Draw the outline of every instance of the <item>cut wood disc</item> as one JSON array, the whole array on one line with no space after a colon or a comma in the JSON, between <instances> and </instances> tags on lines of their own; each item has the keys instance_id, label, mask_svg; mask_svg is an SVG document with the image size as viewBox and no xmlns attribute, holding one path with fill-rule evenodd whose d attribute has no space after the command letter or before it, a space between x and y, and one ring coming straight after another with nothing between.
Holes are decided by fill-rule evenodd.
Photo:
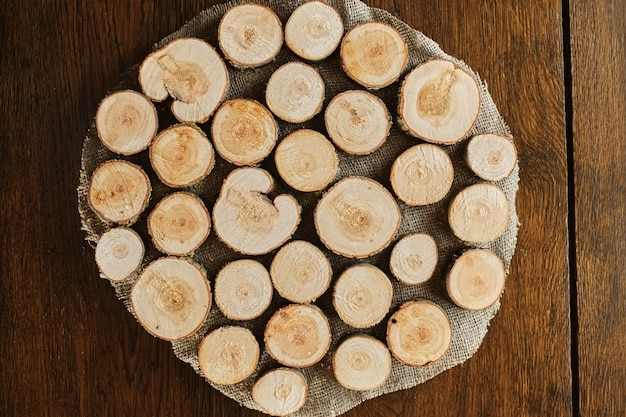
<instances>
[{"instance_id":1,"label":"cut wood disc","mask_svg":"<svg viewBox=\"0 0 626 417\"><path fill-rule=\"evenodd\" d=\"M260 348L258 343L251 331L245 328L236 326L223 326L209 333L200 343L198 353L198 362L204 376L212 383L222 385L232 385L243 381L253 374L259 362Z\"/></svg>"},{"instance_id":2,"label":"cut wood disc","mask_svg":"<svg viewBox=\"0 0 626 417\"><path fill-rule=\"evenodd\" d=\"M332 270L330 262L320 249L308 242L299 240L291 242L281 248L275 256L270 267L270 275L275 288L282 297L292 302L306 304L314 301L329 288L332 277Z\"/></svg>"},{"instance_id":3,"label":"cut wood disc","mask_svg":"<svg viewBox=\"0 0 626 417\"><path fill-rule=\"evenodd\" d=\"M393 286L385 273L375 266L370 264L359 264L346 269L340 276L335 285L333 296L333 305L339 316L344 322L355 328L369 328L382 321L390 309L393 295Z\"/></svg>"},{"instance_id":4,"label":"cut wood disc","mask_svg":"<svg viewBox=\"0 0 626 417\"><path fill-rule=\"evenodd\" d=\"M88 197L89 203L95 212L105 221L126 225L134 223L147 206L151 191L151 186L149 178L141 168L129 162L121 160L108 160L97 167L93 173L89 184Z\"/></svg>"},{"instance_id":5,"label":"cut wood disc","mask_svg":"<svg viewBox=\"0 0 626 417\"><path fill-rule=\"evenodd\" d=\"M371 336L365 335L354 335L347 338L337 347L333 359L333 369L336 380L345 388L358 391L363 391L372 390L378 388L384 384L390 376L392 368L392 361L390 353L385 344Z\"/></svg>"},{"instance_id":6,"label":"cut wood disc","mask_svg":"<svg viewBox=\"0 0 626 417\"><path fill-rule=\"evenodd\" d=\"M273 60L280 51L283 41L282 23L276 14L269 8L260 4L241 4L230 7L221 19L218 30L218 41L221 49L225 56L234 66L243 68L250 67L257 67L268 63Z\"/></svg>"},{"instance_id":7,"label":"cut wood disc","mask_svg":"<svg viewBox=\"0 0 626 417\"><path fill-rule=\"evenodd\" d=\"M488 181L498 181L507 177L513 170L517 162L517 152L513 141L503 136L495 134L483 134L474 136L468 143L466 153L466 162L470 169L478 176Z\"/></svg>"},{"instance_id":8,"label":"cut wood disc","mask_svg":"<svg viewBox=\"0 0 626 417\"><path fill-rule=\"evenodd\" d=\"M252 397L256 404L267 414L274 416L286 416L294 413L303 407L306 402L308 393L308 388L307 381L301 373L293 369L285 368L279 368L268 372L261 377L252 387Z\"/></svg>"},{"instance_id":9,"label":"cut wood disc","mask_svg":"<svg viewBox=\"0 0 626 417\"><path fill-rule=\"evenodd\" d=\"M244 259L231 262L222 268L215 278L214 291L215 302L218 307L227 318L235 320L251 320L260 316L270 306L273 291L272 284L268 271L260 262L250 259Z\"/></svg>"},{"instance_id":10,"label":"cut wood disc","mask_svg":"<svg viewBox=\"0 0 626 417\"><path fill-rule=\"evenodd\" d=\"M301 5L292 12L285 26L285 42L289 48L301 58L312 61L321 61L333 53L341 41L344 31L343 21L337 10L322 1L311 1Z\"/></svg>"},{"instance_id":11,"label":"cut wood disc","mask_svg":"<svg viewBox=\"0 0 626 417\"><path fill-rule=\"evenodd\" d=\"M302 129L294 132L285 137L276 148L275 155L276 168L282 179L290 186L299 191L308 192L319 191L325 188L330 184L337 174L339 161L334 147L326 137L317 131L306 129Z\"/></svg>"},{"instance_id":12,"label":"cut wood disc","mask_svg":"<svg viewBox=\"0 0 626 417\"><path fill-rule=\"evenodd\" d=\"M139 268L143 259L145 250L143 242L139 235L132 229L124 227L110 229L101 236L97 244L95 251L95 259L99 269L103 276L113 282L118 282L127 278Z\"/></svg>"},{"instance_id":13,"label":"cut wood disc","mask_svg":"<svg viewBox=\"0 0 626 417\"><path fill-rule=\"evenodd\" d=\"M131 155L139 152L147 148L156 134L158 127L158 118L156 109L149 99L136 91L128 90L122 90L107 96L100 104L96 113L95 123L99 138L108 149L116 153L124 155Z\"/></svg>"},{"instance_id":14,"label":"cut wood disc","mask_svg":"<svg viewBox=\"0 0 626 417\"><path fill-rule=\"evenodd\" d=\"M365 22L354 27L345 35L341 44L340 52L343 68L347 75L358 83L369 89L377 89L385 87L398 80L402 72L408 64L408 47L402 35L394 27L382 22Z\"/></svg>"},{"instance_id":15,"label":"cut wood disc","mask_svg":"<svg viewBox=\"0 0 626 417\"><path fill-rule=\"evenodd\" d=\"M226 102L218 109L213 120L211 129L213 141L217 151L225 160L236 165L253 165L261 161L270 154L275 145L278 138L278 127L274 118L266 107L252 99L234 99Z\"/></svg>"},{"instance_id":16,"label":"cut wood disc","mask_svg":"<svg viewBox=\"0 0 626 417\"><path fill-rule=\"evenodd\" d=\"M401 362L411 366L423 366L432 364L441 359L448 350L452 339L452 327L447 315L437 304L424 300L419 301L411 301L403 304L397 312L393 314L388 323L387 332L387 344L393 355Z\"/></svg>"},{"instance_id":17,"label":"cut wood disc","mask_svg":"<svg viewBox=\"0 0 626 417\"><path fill-rule=\"evenodd\" d=\"M492 251L485 249L472 249L463 253L454 263L447 276L446 283L447 292L454 303L460 307L469 310L483 310L496 303L503 291L506 277L506 271L503 261Z\"/></svg>"},{"instance_id":18,"label":"cut wood disc","mask_svg":"<svg viewBox=\"0 0 626 417\"><path fill-rule=\"evenodd\" d=\"M159 178L164 184L174 188L188 187L201 180L210 173L214 165L215 159L213 147L204 133L197 126L186 124L178 124L162 131L157 135L150 148L150 159L152 167Z\"/></svg>"},{"instance_id":19,"label":"cut wood disc","mask_svg":"<svg viewBox=\"0 0 626 417\"><path fill-rule=\"evenodd\" d=\"M335 253L351 258L365 258L377 253L388 246L396 234L399 227L401 216L399 208L395 200L388 190L374 180L363 177L349 177L341 180L326 192L318 204L315 213L315 224L317 232L323 244Z\"/></svg>"},{"instance_id":20,"label":"cut wood disc","mask_svg":"<svg viewBox=\"0 0 626 417\"><path fill-rule=\"evenodd\" d=\"M185 258L167 257L158 259L149 264L140 274L133 286L130 293L130 302L134 313L141 325L150 333L156 337L171 341L178 340L189 336L196 332L204 322L208 315L211 305L212 297L205 271L197 264Z\"/></svg>"},{"instance_id":21,"label":"cut wood disc","mask_svg":"<svg viewBox=\"0 0 626 417\"><path fill-rule=\"evenodd\" d=\"M272 203L265 194L271 191L273 186L273 179L267 171L257 168L240 168L231 172L224 182L219 196L214 206L213 213L214 228L219 238L231 248L241 253L251 255L258 255L267 253L280 246L290 238L295 231L300 221L300 206L295 198L286 194L278 195Z\"/></svg>"},{"instance_id":22,"label":"cut wood disc","mask_svg":"<svg viewBox=\"0 0 626 417\"><path fill-rule=\"evenodd\" d=\"M319 308L313 305L291 304L276 311L266 325L264 336L266 349L270 356L283 365L298 368L303 368L311 366L319 362L325 355L330 347L332 338L330 326L327 318Z\"/></svg>"},{"instance_id":23,"label":"cut wood disc","mask_svg":"<svg viewBox=\"0 0 626 417\"><path fill-rule=\"evenodd\" d=\"M409 73L401 86L398 113L401 124L411 134L429 142L441 144L453 144L465 138L473 127L477 119L481 103L480 92L477 82L471 74L453 62L441 59L434 59L418 66Z\"/></svg>"},{"instance_id":24,"label":"cut wood disc","mask_svg":"<svg viewBox=\"0 0 626 417\"><path fill-rule=\"evenodd\" d=\"M426 144L419 144L405 151L395 160L391 170L390 180L394 191L398 197L407 204L413 206L433 204L443 199L449 191L452 185L454 177L454 169L451 159L445 151L436 145Z\"/></svg>"},{"instance_id":25,"label":"cut wood disc","mask_svg":"<svg viewBox=\"0 0 626 417\"><path fill-rule=\"evenodd\" d=\"M448 214L450 226L457 237L465 242L474 243L484 243L492 241L500 237L507 229L510 217L509 201L504 192L498 187L491 184L482 183L469 186L458 193L451 203Z\"/></svg>"},{"instance_id":26,"label":"cut wood disc","mask_svg":"<svg viewBox=\"0 0 626 417\"><path fill-rule=\"evenodd\" d=\"M360 155L366 155L372 153L385 143L391 127L391 117L384 102L379 98L369 92L360 90L349 90L336 95L328 105L325 114L325 123L329 136L338 147L349 154Z\"/></svg>"},{"instance_id":27,"label":"cut wood disc","mask_svg":"<svg viewBox=\"0 0 626 417\"><path fill-rule=\"evenodd\" d=\"M228 71L224 62L214 48L204 41L196 38L179 38L152 53L145 59L139 69L139 81L145 94L153 100L158 101L163 101L169 96L173 97L172 112L179 121L205 123L224 97L228 89L229 83Z\"/></svg>"},{"instance_id":28,"label":"cut wood disc","mask_svg":"<svg viewBox=\"0 0 626 417\"><path fill-rule=\"evenodd\" d=\"M269 79L266 90L266 103L270 110L279 118L289 123L301 123L309 120L318 113L322 108L325 92L324 81L316 69L302 62L290 62L277 69Z\"/></svg>"},{"instance_id":29,"label":"cut wood disc","mask_svg":"<svg viewBox=\"0 0 626 417\"><path fill-rule=\"evenodd\" d=\"M390 258L390 269L392 274L399 280L405 284L410 285L416 285L421 284L430 279L434 272L438 261L438 249L435 241L430 235L417 233L406 236L399 241L393 248Z\"/></svg>"},{"instance_id":30,"label":"cut wood disc","mask_svg":"<svg viewBox=\"0 0 626 417\"><path fill-rule=\"evenodd\" d=\"M180 256L190 254L204 242L210 233L211 225L210 215L203 202L196 196L187 192L176 192L165 197L158 203L148 217L147 224L149 233L156 248L167 254Z\"/></svg>"}]
</instances>

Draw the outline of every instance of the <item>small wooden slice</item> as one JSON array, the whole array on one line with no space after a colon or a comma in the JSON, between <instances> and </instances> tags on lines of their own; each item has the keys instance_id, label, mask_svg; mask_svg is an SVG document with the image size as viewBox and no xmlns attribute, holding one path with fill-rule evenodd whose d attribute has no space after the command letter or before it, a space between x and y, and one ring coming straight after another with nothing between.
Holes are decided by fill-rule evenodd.
<instances>
[{"instance_id":1,"label":"small wooden slice","mask_svg":"<svg viewBox=\"0 0 626 417\"><path fill-rule=\"evenodd\" d=\"M141 168L129 162L121 160L108 160L97 167L93 173L89 184L88 197L89 203L93 210L105 221L126 225L134 223L147 206L151 191L151 186L149 178Z\"/></svg>"},{"instance_id":2,"label":"small wooden slice","mask_svg":"<svg viewBox=\"0 0 626 417\"><path fill-rule=\"evenodd\" d=\"M449 349L452 338L452 326L446 313L437 305L432 302L423 300L421 301L411 301L403 304L397 312L393 314L388 323L387 332L387 344L393 355L401 362L411 366L424 366L437 362Z\"/></svg>"},{"instance_id":3,"label":"small wooden slice","mask_svg":"<svg viewBox=\"0 0 626 417\"><path fill-rule=\"evenodd\" d=\"M421 284L430 279L434 272L438 261L438 249L435 241L430 235L417 233L403 237L393 248L390 258L390 269L392 274L399 280L405 284L410 285L416 285Z\"/></svg>"},{"instance_id":4,"label":"small wooden slice","mask_svg":"<svg viewBox=\"0 0 626 417\"><path fill-rule=\"evenodd\" d=\"M498 181L507 177L513 170L517 162L517 152L513 141L503 136L495 134L483 134L474 136L468 143L466 153L466 162L470 169L478 176L488 181Z\"/></svg>"},{"instance_id":5,"label":"small wooden slice","mask_svg":"<svg viewBox=\"0 0 626 417\"><path fill-rule=\"evenodd\" d=\"M344 322L355 328L369 328L382 321L390 309L393 295L393 287L389 279L383 271L370 264L359 264L346 269L340 276L335 284L333 296L333 305L339 316Z\"/></svg>"},{"instance_id":6,"label":"small wooden slice","mask_svg":"<svg viewBox=\"0 0 626 417\"><path fill-rule=\"evenodd\" d=\"M302 62L290 62L277 69L269 79L266 90L266 103L270 110L279 118L290 123L301 123L307 121L321 111L325 94L325 88L324 81L316 69Z\"/></svg>"},{"instance_id":7,"label":"small wooden slice","mask_svg":"<svg viewBox=\"0 0 626 417\"><path fill-rule=\"evenodd\" d=\"M187 192L176 192L165 197L158 203L148 217L147 224L149 233L156 248L167 254L180 256L190 254L204 242L210 233L211 225L210 215L203 202L196 196Z\"/></svg>"},{"instance_id":8,"label":"small wooden slice","mask_svg":"<svg viewBox=\"0 0 626 417\"><path fill-rule=\"evenodd\" d=\"M274 416L286 416L294 413L303 407L306 403L308 392L308 387L306 379L300 372L293 369L285 368L279 368L268 372L261 377L252 387L252 397L254 401L261 410L267 414Z\"/></svg>"},{"instance_id":9,"label":"small wooden slice","mask_svg":"<svg viewBox=\"0 0 626 417\"><path fill-rule=\"evenodd\" d=\"M504 192L498 187L491 184L481 183L467 187L457 194L450 205L448 215L450 225L455 235L463 241L471 243L484 243L492 241L500 237L506 230L509 224L510 214L509 202Z\"/></svg>"},{"instance_id":10,"label":"small wooden slice","mask_svg":"<svg viewBox=\"0 0 626 417\"><path fill-rule=\"evenodd\" d=\"M345 339L337 348L333 357L333 369L336 380L344 387L348 389L359 391L373 390L383 385L390 376L392 368L392 362L390 353L385 344L371 336L367 335L354 335Z\"/></svg>"},{"instance_id":11,"label":"small wooden slice","mask_svg":"<svg viewBox=\"0 0 626 417\"><path fill-rule=\"evenodd\" d=\"M110 229L101 236L97 244L95 251L95 260L102 275L113 282L118 282L127 278L139 268L143 259L145 250L143 242L139 235L133 229L122 227Z\"/></svg>"},{"instance_id":12,"label":"small wooden slice","mask_svg":"<svg viewBox=\"0 0 626 417\"><path fill-rule=\"evenodd\" d=\"M103 144L110 150L116 153L124 155L131 155L139 152L147 148L156 134L158 127L158 118L156 109L149 99L136 91L128 90L122 90L114 93L106 97L100 104L96 113L95 122L98 135Z\"/></svg>"},{"instance_id":13,"label":"small wooden slice","mask_svg":"<svg viewBox=\"0 0 626 417\"><path fill-rule=\"evenodd\" d=\"M205 123L224 97L229 87L228 71L224 62L214 48L204 41L196 38L179 38L150 54L143 62L139 70L139 81L145 94L155 101L163 101L169 96L173 97L172 112L179 121Z\"/></svg>"},{"instance_id":14,"label":"small wooden slice","mask_svg":"<svg viewBox=\"0 0 626 417\"><path fill-rule=\"evenodd\" d=\"M222 268L215 278L214 291L215 302L218 307L227 318L235 320L251 320L260 316L270 305L273 291L270 276L267 270L260 262L250 259L244 259L231 262Z\"/></svg>"},{"instance_id":15,"label":"small wooden slice","mask_svg":"<svg viewBox=\"0 0 626 417\"><path fill-rule=\"evenodd\" d=\"M201 180L210 173L214 165L215 159L213 147L204 133L197 126L186 124L178 124L161 131L154 140L150 148L150 159L152 167L159 178L164 184L174 188L188 187Z\"/></svg>"},{"instance_id":16,"label":"small wooden slice","mask_svg":"<svg viewBox=\"0 0 626 417\"><path fill-rule=\"evenodd\" d=\"M225 102L218 110L214 117L211 128L213 141L217 151L225 160L236 165L253 165L261 161L268 156L274 147L278 138L278 127L274 118L266 107L252 99L234 99Z\"/></svg>"},{"instance_id":17,"label":"small wooden slice","mask_svg":"<svg viewBox=\"0 0 626 417\"><path fill-rule=\"evenodd\" d=\"M460 307L469 310L483 310L496 303L503 291L506 277L506 271L503 261L492 251L484 249L472 249L463 253L454 263L447 276L446 283L447 292L454 303Z\"/></svg>"},{"instance_id":18,"label":"small wooden slice","mask_svg":"<svg viewBox=\"0 0 626 417\"><path fill-rule=\"evenodd\" d=\"M407 204L413 206L433 204L443 199L449 191L452 185L454 177L454 171L452 161L446 152L438 146L429 144L419 144L405 151L395 160L391 170L390 180L394 191L398 197Z\"/></svg>"},{"instance_id":19,"label":"small wooden slice","mask_svg":"<svg viewBox=\"0 0 626 417\"><path fill-rule=\"evenodd\" d=\"M209 333L200 343L198 353L198 362L203 374L210 382L220 385L232 385L243 381L253 374L259 362L260 348L258 343L251 331L245 328L236 326L223 326Z\"/></svg>"},{"instance_id":20,"label":"small wooden slice","mask_svg":"<svg viewBox=\"0 0 626 417\"><path fill-rule=\"evenodd\" d=\"M285 137L276 148L275 155L276 168L282 179L290 186L299 191L308 192L319 191L325 188L330 184L337 174L339 161L334 147L326 137L317 131L306 129L302 129L294 132Z\"/></svg>"},{"instance_id":21,"label":"small wooden slice","mask_svg":"<svg viewBox=\"0 0 626 417\"><path fill-rule=\"evenodd\" d=\"M332 270L330 262L320 249L308 242L299 240L291 242L281 248L275 256L270 267L270 275L275 288L282 297L293 302L306 304L314 301L329 288L332 277Z\"/></svg>"},{"instance_id":22,"label":"small wooden slice","mask_svg":"<svg viewBox=\"0 0 626 417\"><path fill-rule=\"evenodd\" d=\"M285 26L285 42L289 48L301 58L312 61L321 61L333 53L341 41L344 31L343 21L339 13L332 6L320 1L311 1L301 5L292 12Z\"/></svg>"},{"instance_id":23,"label":"small wooden slice","mask_svg":"<svg viewBox=\"0 0 626 417\"><path fill-rule=\"evenodd\" d=\"M363 177L349 177L341 180L326 192L318 204L314 215L316 230L323 244L335 253L351 258L365 258L377 253L388 246L397 232L400 222L401 216L399 208L395 200L388 190L374 180Z\"/></svg>"},{"instance_id":24,"label":"small wooden slice","mask_svg":"<svg viewBox=\"0 0 626 417\"><path fill-rule=\"evenodd\" d=\"M224 182L219 196L214 206L213 213L214 228L219 238L231 248L241 253L251 255L258 255L267 253L280 246L290 238L295 231L300 221L301 208L295 198L286 194L277 195L272 203L265 194L271 191L273 186L273 179L267 171L257 168L240 168L231 172Z\"/></svg>"},{"instance_id":25,"label":"small wooden slice","mask_svg":"<svg viewBox=\"0 0 626 417\"><path fill-rule=\"evenodd\" d=\"M330 346L332 338L330 326L327 318L319 308L313 305L291 304L276 311L266 325L264 336L266 349L270 356L283 365L298 368L303 368L311 366L319 362L326 354Z\"/></svg>"},{"instance_id":26,"label":"small wooden slice","mask_svg":"<svg viewBox=\"0 0 626 417\"><path fill-rule=\"evenodd\" d=\"M347 75L358 83L369 89L378 89L388 86L397 80L408 63L408 47L402 35L393 27L382 22L366 22L353 27L344 37L341 44L340 52L343 68Z\"/></svg>"},{"instance_id":27,"label":"small wooden slice","mask_svg":"<svg viewBox=\"0 0 626 417\"><path fill-rule=\"evenodd\" d=\"M401 124L409 133L430 142L440 144L453 144L465 138L473 127L477 119L481 103L479 87L475 78L465 70L453 62L441 59L434 59L418 66L409 73L401 86L398 113Z\"/></svg>"},{"instance_id":28,"label":"small wooden slice","mask_svg":"<svg viewBox=\"0 0 626 417\"><path fill-rule=\"evenodd\" d=\"M249 3L231 6L221 19L218 30L218 41L221 49L225 56L234 66L242 68L257 67L268 63L273 60L280 51L283 41L282 23L276 14L269 8L263 5Z\"/></svg>"},{"instance_id":29,"label":"small wooden slice","mask_svg":"<svg viewBox=\"0 0 626 417\"><path fill-rule=\"evenodd\" d=\"M168 257L158 259L149 264L140 274L133 286L130 293L130 300L133 312L140 323L148 332L159 338L171 341L182 339L191 335L199 329L207 317L211 306L212 297L205 271L198 265L185 258Z\"/></svg>"},{"instance_id":30,"label":"small wooden slice","mask_svg":"<svg viewBox=\"0 0 626 417\"><path fill-rule=\"evenodd\" d=\"M391 117L384 102L379 98L369 92L360 90L349 90L336 95L328 105L325 114L325 123L329 136L338 147L349 154L360 155L366 155L372 153L385 143L391 127Z\"/></svg>"}]
</instances>

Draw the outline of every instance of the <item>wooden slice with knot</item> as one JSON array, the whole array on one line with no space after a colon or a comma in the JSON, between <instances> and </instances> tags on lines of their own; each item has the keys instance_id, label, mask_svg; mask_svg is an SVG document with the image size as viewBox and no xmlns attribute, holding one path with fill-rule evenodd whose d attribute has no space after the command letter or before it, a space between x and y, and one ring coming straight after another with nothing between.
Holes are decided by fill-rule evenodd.
<instances>
[{"instance_id":1,"label":"wooden slice with knot","mask_svg":"<svg viewBox=\"0 0 626 417\"><path fill-rule=\"evenodd\" d=\"M285 42L289 48L301 58L312 61L320 61L332 54L341 41L344 31L343 21L339 13L332 6L320 1L310 1L299 6L291 14L285 26Z\"/></svg>"},{"instance_id":2,"label":"wooden slice with knot","mask_svg":"<svg viewBox=\"0 0 626 417\"><path fill-rule=\"evenodd\" d=\"M440 360L449 349L452 339L452 326L446 313L435 303L425 300L407 302L402 305L398 311L392 315L388 322L387 333L387 344L394 357L403 363L413 366L423 366L432 364Z\"/></svg>"},{"instance_id":3,"label":"wooden slice with knot","mask_svg":"<svg viewBox=\"0 0 626 417\"><path fill-rule=\"evenodd\" d=\"M134 230L124 227L110 229L101 236L97 244L95 251L95 259L99 269L103 276L113 282L118 282L127 278L137 270L143 260L145 250L143 242L141 238Z\"/></svg>"},{"instance_id":4,"label":"wooden slice with knot","mask_svg":"<svg viewBox=\"0 0 626 417\"><path fill-rule=\"evenodd\" d=\"M210 310L212 297L206 273L199 265L185 258L167 257L158 259L149 264L139 275L130 292L130 302L134 313L140 324L150 333L156 337L171 341L179 340L189 336L196 332L204 322Z\"/></svg>"},{"instance_id":5,"label":"wooden slice with knot","mask_svg":"<svg viewBox=\"0 0 626 417\"><path fill-rule=\"evenodd\" d=\"M403 237L394 247L391 253L390 260L390 269L392 274L400 281L408 285L416 285L421 284L430 279L434 272L438 261L438 249L435 241L431 236L426 234L417 233Z\"/></svg>"},{"instance_id":6,"label":"wooden slice with knot","mask_svg":"<svg viewBox=\"0 0 626 417\"><path fill-rule=\"evenodd\" d=\"M142 94L132 90L122 90L109 95L101 102L96 113L95 123L98 136L104 145L113 152L124 155L131 155L146 149L150 144L157 132L158 126L158 118L156 109L150 100Z\"/></svg>"},{"instance_id":7,"label":"wooden slice with knot","mask_svg":"<svg viewBox=\"0 0 626 417\"><path fill-rule=\"evenodd\" d=\"M212 383L222 385L232 385L243 381L253 374L259 362L260 348L258 343L251 331L245 328L236 326L224 326L210 332L200 343L198 350L198 362L204 376Z\"/></svg>"},{"instance_id":8,"label":"wooden slice with knot","mask_svg":"<svg viewBox=\"0 0 626 417\"><path fill-rule=\"evenodd\" d=\"M392 368L392 361L390 353L385 344L371 336L358 334L347 337L337 348L333 357L333 371L337 382L347 389L359 391L373 390L383 385L390 376Z\"/></svg>"},{"instance_id":9,"label":"wooden slice with knot","mask_svg":"<svg viewBox=\"0 0 626 417\"><path fill-rule=\"evenodd\" d=\"M306 380L302 374L297 370L286 368L280 368L269 371L256 381L251 390L253 401L260 407L263 412L273 416L286 416L294 413L303 407L306 403L308 392L308 385Z\"/></svg>"},{"instance_id":10,"label":"wooden slice with knot","mask_svg":"<svg viewBox=\"0 0 626 417\"><path fill-rule=\"evenodd\" d=\"M517 152L513 141L503 136L495 134L483 134L472 137L467 146L465 159L468 166L477 176L488 181L498 181L507 177L513 170L517 162Z\"/></svg>"}]
</instances>

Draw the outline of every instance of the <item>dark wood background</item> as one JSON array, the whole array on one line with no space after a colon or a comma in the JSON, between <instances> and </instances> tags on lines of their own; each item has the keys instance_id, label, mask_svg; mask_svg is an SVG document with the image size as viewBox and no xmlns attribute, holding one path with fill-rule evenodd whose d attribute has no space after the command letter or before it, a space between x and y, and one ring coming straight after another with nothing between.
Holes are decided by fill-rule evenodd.
<instances>
[{"instance_id":1,"label":"dark wood background","mask_svg":"<svg viewBox=\"0 0 626 417\"><path fill-rule=\"evenodd\" d=\"M620 0L513 0L509 1L467 0L367 0L370 5L386 9L439 43L445 51L464 60L488 82L493 99L514 133L520 153L522 180L517 200L522 228L502 305L481 348L471 360L418 387L378 398L352 410L345 416L626 416L626 168L626 4ZM0 18L0 416L261 416L222 396L173 355L169 344L149 336L116 299L110 284L99 278L91 247L85 243L77 212L76 196L82 141L100 100L118 82L124 69L142 60L153 44L210 5L212 1L118 0L103 1L27 0L20 2L2 1Z\"/></svg>"}]
</instances>

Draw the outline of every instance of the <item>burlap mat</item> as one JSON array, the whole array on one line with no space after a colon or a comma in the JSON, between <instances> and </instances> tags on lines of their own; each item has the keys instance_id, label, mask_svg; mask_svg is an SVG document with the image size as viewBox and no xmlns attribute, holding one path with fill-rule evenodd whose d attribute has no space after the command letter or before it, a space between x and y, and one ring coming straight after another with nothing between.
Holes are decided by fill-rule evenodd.
<instances>
[{"instance_id":1,"label":"burlap mat","mask_svg":"<svg viewBox=\"0 0 626 417\"><path fill-rule=\"evenodd\" d=\"M470 358L478 348L488 329L489 322L499 309L499 303L484 311L476 312L465 311L452 304L445 296L444 274L454 255L465 247L452 233L447 223L447 208L452 197L461 189L479 181L462 162L466 144L462 143L444 148L453 160L455 175L452 190L442 202L423 207L409 207L401 203L402 223L395 241L412 232L428 233L434 237L439 247L439 264L434 277L425 285L413 287L406 286L393 279L394 295L391 315L404 301L424 298L434 301L446 311L453 325L453 341L450 349L438 363L424 367L412 367L401 364L394 359L392 376L381 388L372 391L356 392L342 388L333 378L332 355L340 339L356 331L341 321L332 307L331 290L315 302L328 316L334 337L330 351L320 363L302 371L309 384L308 402L295 416L333 416L341 414L368 399L417 385ZM342 14L346 30L360 22L375 20L389 23L401 32L409 45L410 61L405 73L420 63L434 57L449 59L468 69L464 63L444 53L435 42L384 11L370 7L357 0L326 0ZM390 189L389 174L392 163L399 154L420 141L405 134L395 124L383 148L368 156L352 156L341 153L339 177L354 175L371 177ZM89 206L86 196L89 178L96 166L106 160L119 157L106 149L99 141L93 123L84 143L78 192L79 210L88 241L93 245L111 225L102 222ZM229 66L231 84L227 98L248 97L264 103L264 87L272 72L284 63L299 59L284 46L276 61L257 69L239 70ZM176 38L190 36L204 39L217 48L217 24L226 9L242 1L232 1L206 10L180 29L158 43L156 49ZM492 250L503 259L508 269L516 244L518 225L515 203L519 175L517 166L509 177L497 183L505 192L511 203L511 220L505 235L493 242L481 246ZM306 239L324 249L315 232L312 212L320 195L295 192L282 184L270 157L259 165L272 173L280 191L289 192L297 198L303 209L302 221L293 239ZM144 265L161 256L152 245L146 230L146 215L161 198L173 191L158 180L149 163L147 151L125 159L142 166L151 179L153 190L150 205L135 227L147 246ZM174 353L201 374L197 359L197 348L200 341L210 330L232 322L224 317L214 304L207 320L200 330L191 337L173 343ZM192 257L205 267L212 285L217 272L225 263L242 257L229 249L212 234ZM498 133L510 137L508 130L489 94L486 85L475 75L480 84L482 103L478 121L471 134ZM326 83L326 105L333 96L345 89L361 89L343 73L337 52L323 62L313 64L320 72ZM246 407L257 409L250 395L251 386L260 374L279 365L263 351L256 373L243 382L233 386L214 386L220 391ZM218 157L216 166L207 179L192 188L210 208L217 197L223 179L234 167ZM262 343L264 326L275 309L288 303L275 293L272 304L265 314L255 320L234 324L247 326ZM292 11L304 1L272 1L258 0L274 10L284 24ZM306 123L295 125L280 122L280 138L298 128L305 127L325 132L323 114ZM393 113L397 107L398 82L376 93ZM132 313L128 296L136 274L114 286L118 297ZM324 250L332 264L335 277L348 266L358 263ZM141 91L137 81L137 65L127 72L115 90L129 88ZM378 266L390 276L388 262L392 245L383 252L366 260ZM166 104L158 104L160 130L176 123ZM381 323L365 332L385 341L386 319ZM257 258L268 268L274 253ZM201 125L205 132L209 132L209 125Z\"/></svg>"}]
</instances>

